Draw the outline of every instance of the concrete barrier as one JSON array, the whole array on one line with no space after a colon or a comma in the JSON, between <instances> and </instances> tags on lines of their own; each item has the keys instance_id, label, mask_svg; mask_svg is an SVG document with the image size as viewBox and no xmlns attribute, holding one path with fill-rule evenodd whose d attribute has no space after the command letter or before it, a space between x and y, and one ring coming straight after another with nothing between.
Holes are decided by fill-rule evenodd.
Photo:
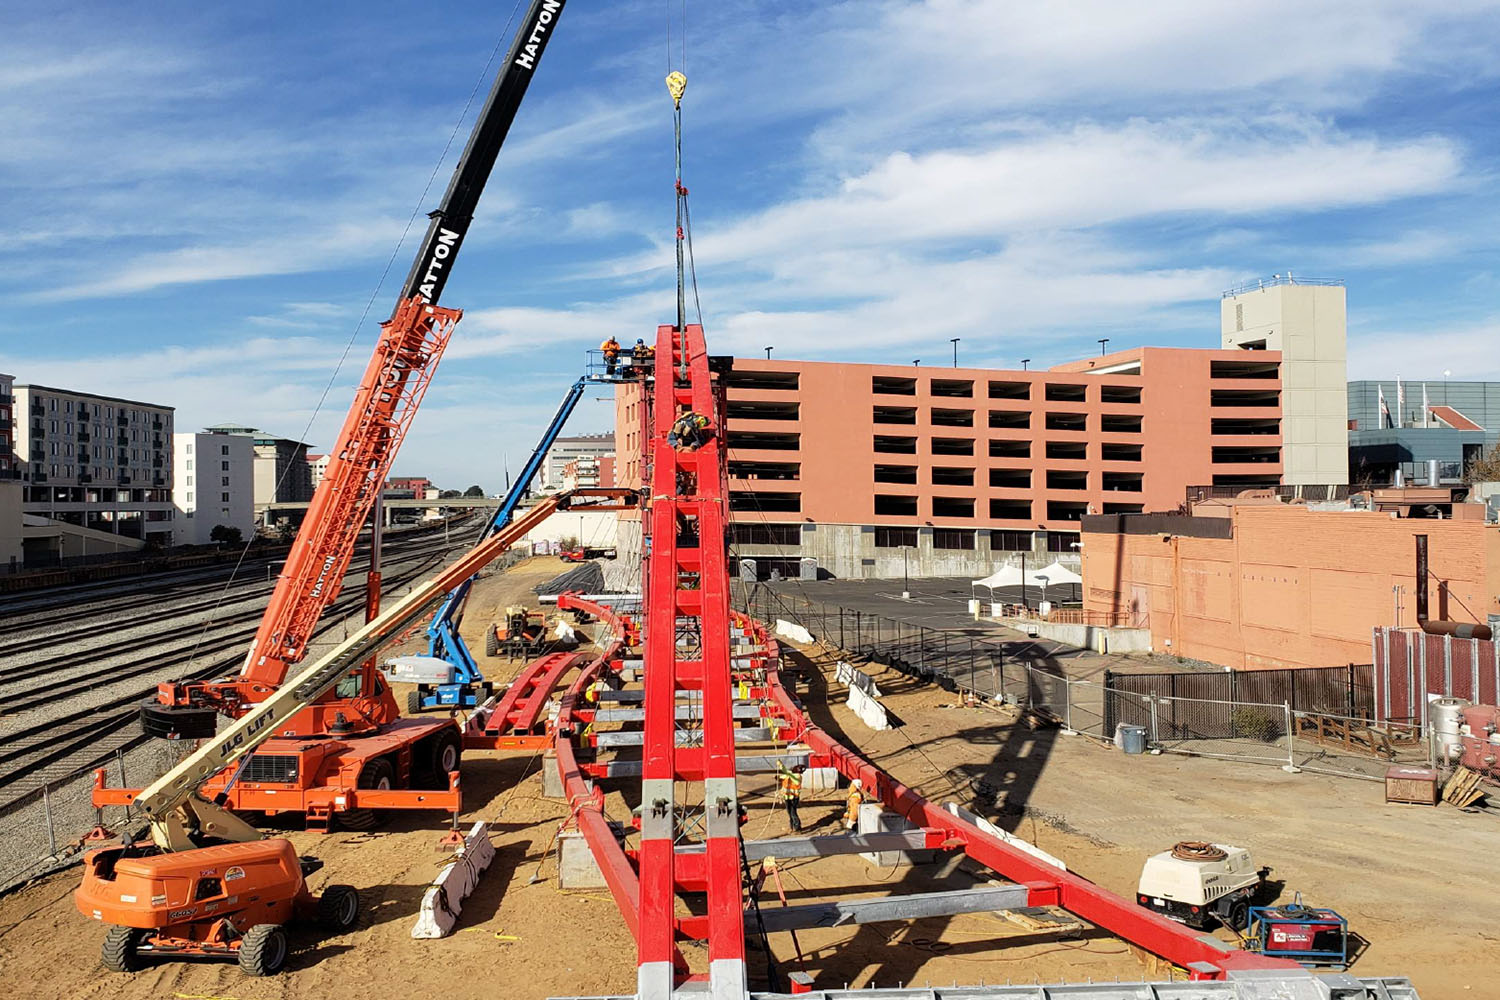
<instances>
[{"instance_id":1,"label":"concrete barrier","mask_svg":"<svg viewBox=\"0 0 1500 1000\"><path fill-rule=\"evenodd\" d=\"M1027 841L1006 831L984 818L953 802L947 802L942 807L956 817L974 825L984 832L1048 864L1065 871L1067 870L1065 863Z\"/></svg>"},{"instance_id":2,"label":"concrete barrier","mask_svg":"<svg viewBox=\"0 0 1500 1000\"><path fill-rule=\"evenodd\" d=\"M478 820L466 836L464 843L455 853L454 857L430 883L423 897L417 921L412 931L412 937L419 939L438 939L451 933L457 922L464 899L473 891L481 875L495 857L495 850L490 841L487 823Z\"/></svg>"},{"instance_id":3,"label":"concrete barrier","mask_svg":"<svg viewBox=\"0 0 1500 1000\"><path fill-rule=\"evenodd\" d=\"M798 624L777 618L775 630L776 634L796 642L807 644L811 644L814 640L810 632L804 627Z\"/></svg>"}]
</instances>

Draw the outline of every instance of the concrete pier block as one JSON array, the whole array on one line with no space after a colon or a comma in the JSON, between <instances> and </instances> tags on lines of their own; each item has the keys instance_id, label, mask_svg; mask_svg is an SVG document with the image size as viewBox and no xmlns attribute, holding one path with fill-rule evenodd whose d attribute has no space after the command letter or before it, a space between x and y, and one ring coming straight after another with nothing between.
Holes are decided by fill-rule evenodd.
<instances>
[{"instance_id":1,"label":"concrete pier block","mask_svg":"<svg viewBox=\"0 0 1500 1000\"><path fill-rule=\"evenodd\" d=\"M566 796L561 775L558 768L555 750L545 750L542 756L541 774L542 784L542 794L544 798L558 800L565 800Z\"/></svg>"},{"instance_id":2,"label":"concrete pier block","mask_svg":"<svg viewBox=\"0 0 1500 1000\"><path fill-rule=\"evenodd\" d=\"M858 816L857 831L861 835L892 832L903 832L920 829L917 825L897 813L886 811L881 803L875 802L861 803ZM880 867L895 867L901 864L927 864L933 862L935 853L931 850L915 851L887 851L862 853L860 857Z\"/></svg>"},{"instance_id":3,"label":"concrete pier block","mask_svg":"<svg viewBox=\"0 0 1500 1000\"><path fill-rule=\"evenodd\" d=\"M563 831L557 838L559 886L564 889L606 888L607 884L588 846L583 834L577 831Z\"/></svg>"}]
</instances>

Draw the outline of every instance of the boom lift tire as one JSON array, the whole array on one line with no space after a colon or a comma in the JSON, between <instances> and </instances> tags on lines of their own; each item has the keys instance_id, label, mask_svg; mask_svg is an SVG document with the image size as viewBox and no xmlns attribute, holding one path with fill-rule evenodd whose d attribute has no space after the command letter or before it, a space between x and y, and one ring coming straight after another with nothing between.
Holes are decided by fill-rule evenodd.
<instances>
[{"instance_id":1,"label":"boom lift tire","mask_svg":"<svg viewBox=\"0 0 1500 1000\"><path fill-rule=\"evenodd\" d=\"M322 928L331 932L344 932L353 928L358 922L360 910L360 898L357 890L350 885L329 885L319 897L317 909L317 921Z\"/></svg>"},{"instance_id":2,"label":"boom lift tire","mask_svg":"<svg viewBox=\"0 0 1500 1000\"><path fill-rule=\"evenodd\" d=\"M114 972L136 972L143 966L138 948L145 933L142 929L117 925L110 927L101 948L101 963L107 969Z\"/></svg>"},{"instance_id":3,"label":"boom lift tire","mask_svg":"<svg viewBox=\"0 0 1500 1000\"><path fill-rule=\"evenodd\" d=\"M396 774L395 769L389 761L384 758L378 758L369 762L361 771L357 781L357 787L362 789L389 790L395 787ZM341 825L346 829L359 831L372 829L384 818L380 811L364 808L345 810L341 815Z\"/></svg>"},{"instance_id":4,"label":"boom lift tire","mask_svg":"<svg viewBox=\"0 0 1500 1000\"><path fill-rule=\"evenodd\" d=\"M420 689L413 689L406 694L406 714L410 717L418 715L422 712L422 693Z\"/></svg>"},{"instance_id":5,"label":"boom lift tire","mask_svg":"<svg viewBox=\"0 0 1500 1000\"><path fill-rule=\"evenodd\" d=\"M274 975L280 971L285 964L289 951L286 935L281 925L271 924L259 924L250 928L243 938L238 954L238 963L247 975L260 977Z\"/></svg>"}]
</instances>

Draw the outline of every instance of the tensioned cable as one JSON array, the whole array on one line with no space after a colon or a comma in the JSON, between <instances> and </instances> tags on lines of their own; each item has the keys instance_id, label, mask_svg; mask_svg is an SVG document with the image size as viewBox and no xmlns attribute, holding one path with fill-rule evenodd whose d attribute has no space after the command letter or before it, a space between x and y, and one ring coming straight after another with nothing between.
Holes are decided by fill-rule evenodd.
<instances>
[{"instance_id":1,"label":"tensioned cable","mask_svg":"<svg viewBox=\"0 0 1500 1000\"><path fill-rule=\"evenodd\" d=\"M517 0L503 28L457 119L407 220L402 233L387 260L378 280L344 346L336 366L318 399L299 438L306 438L330 393L375 302L381 293L392 266L421 211L432 186L465 120L484 81L489 78L489 70L506 38L510 38L510 29L522 1ZM209 628L214 624L229 587L234 581L255 539L254 534L242 548L229 577L195 642L188 664L190 669ZM273 492L273 497L294 467L290 461L277 479Z\"/></svg>"}]
</instances>

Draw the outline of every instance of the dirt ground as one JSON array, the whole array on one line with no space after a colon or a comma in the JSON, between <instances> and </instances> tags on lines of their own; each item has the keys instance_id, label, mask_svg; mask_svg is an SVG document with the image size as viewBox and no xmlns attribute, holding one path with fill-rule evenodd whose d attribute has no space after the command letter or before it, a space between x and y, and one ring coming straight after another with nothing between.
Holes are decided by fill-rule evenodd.
<instances>
[{"instance_id":1,"label":"dirt ground","mask_svg":"<svg viewBox=\"0 0 1500 1000\"><path fill-rule=\"evenodd\" d=\"M1366 944L1353 972L1410 976L1427 997L1500 996L1494 960L1500 949L1492 871L1500 846L1497 817L1382 803L1381 785L1228 762L1171 756L1128 757L1085 738L1029 728L1002 709L957 707L952 695L893 673L877 673L887 706L904 722L898 729L872 734L840 704L844 692L822 669L811 669L800 696L821 725L933 800L957 799L1067 861L1073 870L1122 894L1132 894L1143 858L1181 839L1213 839L1249 846L1289 895L1300 889L1306 902L1339 909ZM333 996L548 997L634 992L634 945L606 890L560 891L548 847L566 809L540 796L539 758L521 754L469 753L464 762L465 824L483 817L495 830L496 861L466 905L458 933L439 941L414 941L408 936L423 889L444 858L433 849L442 824L434 817L411 813L372 833L289 834L298 848L327 862L313 888L338 880L361 888L364 913L354 932L330 938L299 930L289 971L268 979L248 979L229 963L165 963L130 976L107 973L96 964L102 929L79 915L70 901L78 871L65 871L0 900L0 980L25 997L196 1000L305 1000ZM991 914L798 932L804 966L822 986L1140 979L1146 971L1123 942L1091 929L1078 939L1032 934ZM970 886L977 876L950 866L884 868L843 857L782 863L782 887L792 904L830 895L880 895ZM478 584L465 617L464 639L481 652L483 625L565 566L542 557ZM766 781L744 780L750 840L786 835L787 822ZM841 830L842 794L806 795L801 813L812 834ZM790 934L776 934L770 943L783 972L799 968ZM624 819L632 790L620 787L608 796L611 815ZM487 676L506 681L522 664L486 660ZM778 905L772 880L764 905Z\"/></svg>"}]
</instances>

